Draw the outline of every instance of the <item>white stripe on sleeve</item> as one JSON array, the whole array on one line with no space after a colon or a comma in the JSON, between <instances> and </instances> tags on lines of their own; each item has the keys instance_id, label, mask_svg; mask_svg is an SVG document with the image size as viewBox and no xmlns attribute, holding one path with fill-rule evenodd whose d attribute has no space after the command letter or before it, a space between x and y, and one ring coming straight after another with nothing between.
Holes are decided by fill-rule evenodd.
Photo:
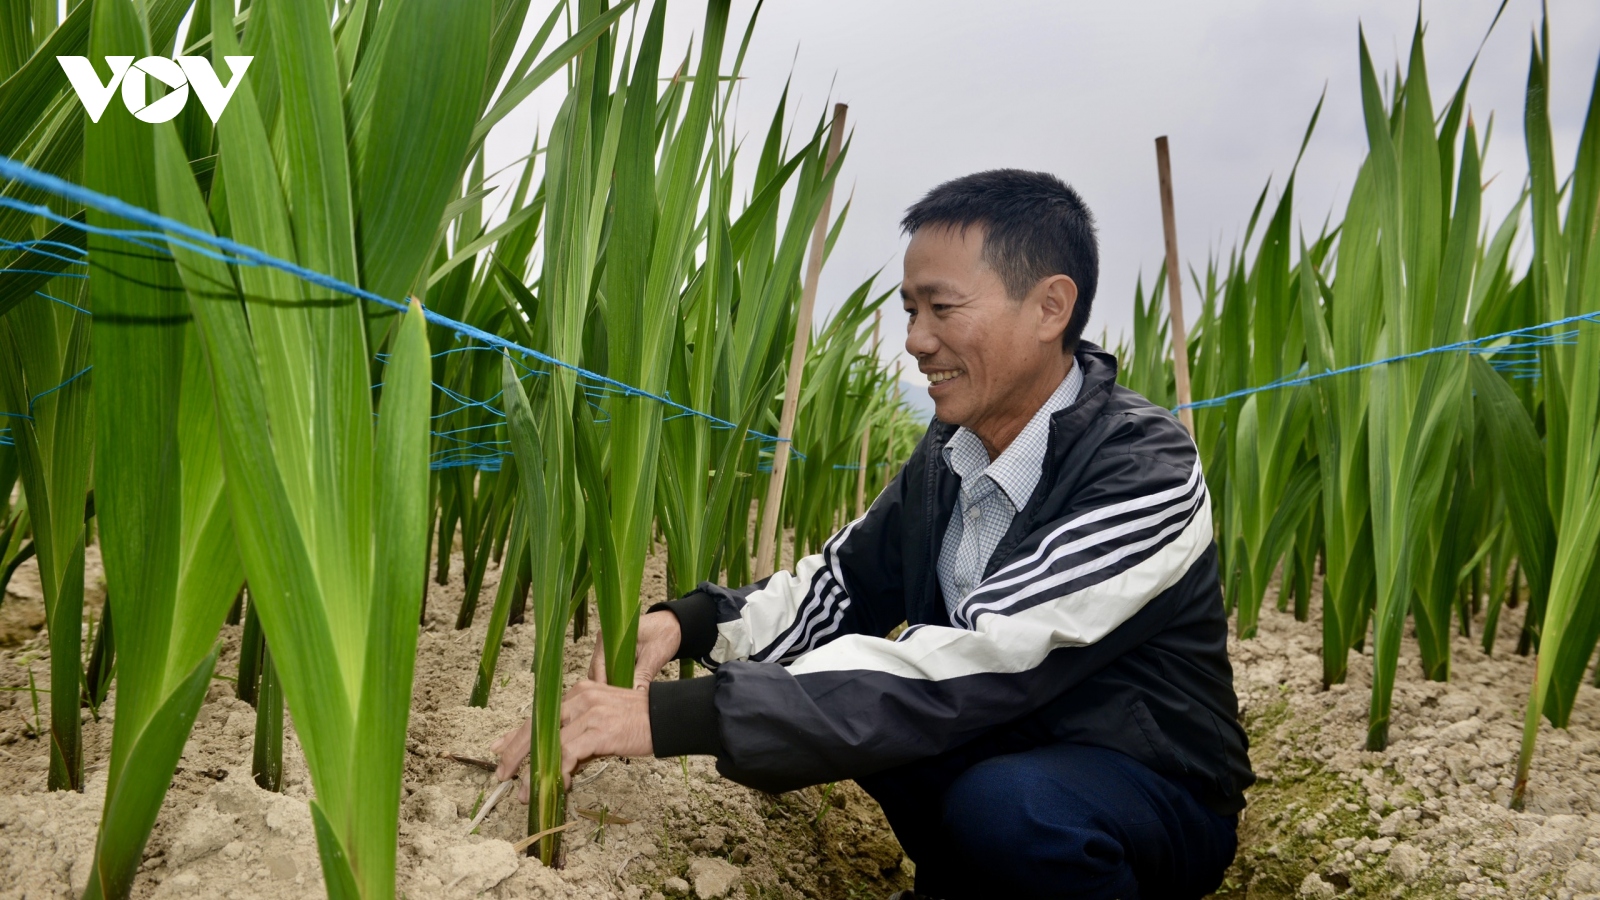
<instances>
[{"instance_id":1,"label":"white stripe on sleeve","mask_svg":"<svg viewBox=\"0 0 1600 900\"><path fill-rule=\"evenodd\" d=\"M1035 668L1055 649L1094 644L1132 617L1152 599L1178 582L1211 545L1213 535L1209 497L1202 491L1200 509L1150 557L1109 578L1009 615L980 616L975 629L926 625L903 634L898 642L862 635L846 635L799 657L788 669L795 675L833 671L877 671L909 679L936 681L983 673L1017 673Z\"/></svg>"}]
</instances>

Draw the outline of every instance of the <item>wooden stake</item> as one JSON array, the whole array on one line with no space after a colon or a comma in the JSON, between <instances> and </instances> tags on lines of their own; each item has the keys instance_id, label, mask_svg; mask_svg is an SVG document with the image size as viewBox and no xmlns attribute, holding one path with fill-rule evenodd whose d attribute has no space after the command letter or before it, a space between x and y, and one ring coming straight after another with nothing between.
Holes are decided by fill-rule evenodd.
<instances>
[{"instance_id":1,"label":"wooden stake","mask_svg":"<svg viewBox=\"0 0 1600 900\"><path fill-rule=\"evenodd\" d=\"M770 576L777 567L776 539L784 483L791 447L791 441L800 390L800 382L809 340L817 287L823 260L833 193L831 184L823 202L814 230L798 314L778 433L779 443L775 446L773 465L761 521L755 565L755 574L758 580ZM827 172L832 170L841 147L847 110L847 104L839 103L835 107L827 154Z\"/></svg>"},{"instance_id":2,"label":"wooden stake","mask_svg":"<svg viewBox=\"0 0 1600 900\"><path fill-rule=\"evenodd\" d=\"M1165 135L1155 139L1166 252L1169 310L1176 386L1180 421L1192 436L1196 433L1192 410L1186 406L1192 401L1187 353L1187 338L1181 296L1181 285L1168 140Z\"/></svg>"},{"instance_id":3,"label":"wooden stake","mask_svg":"<svg viewBox=\"0 0 1600 900\"><path fill-rule=\"evenodd\" d=\"M860 448L860 458L858 470L856 498L856 517L860 518L865 512L864 499L866 486L871 426L871 421L869 417L864 428ZM879 346L879 338L881 323L881 309L874 311L873 351L874 358L878 356Z\"/></svg>"},{"instance_id":4,"label":"wooden stake","mask_svg":"<svg viewBox=\"0 0 1600 900\"><path fill-rule=\"evenodd\" d=\"M898 434L898 418L893 418L891 424L889 446L887 455L890 463L889 470L885 478L885 483L896 475L898 470L898 460L892 456ZM894 406L898 410L903 402L902 389L902 362L898 359L896 363L894 394Z\"/></svg>"}]
</instances>

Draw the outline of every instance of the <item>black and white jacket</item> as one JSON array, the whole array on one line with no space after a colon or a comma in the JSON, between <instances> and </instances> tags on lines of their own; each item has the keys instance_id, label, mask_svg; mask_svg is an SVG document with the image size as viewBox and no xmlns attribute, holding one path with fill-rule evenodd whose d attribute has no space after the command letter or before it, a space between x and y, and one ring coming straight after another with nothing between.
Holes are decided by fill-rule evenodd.
<instances>
[{"instance_id":1,"label":"black and white jacket","mask_svg":"<svg viewBox=\"0 0 1600 900\"><path fill-rule=\"evenodd\" d=\"M656 755L715 754L720 772L736 781L773 792L866 775L947 751L999 729L1012 729L1039 743L1070 741L1117 750L1186 785L1219 814L1230 815L1244 807L1242 792L1253 780L1232 682L1210 504L1194 444L1174 416L1116 382L1115 357L1085 342L1076 353L1085 380L1077 403L1052 415L1043 476L989 561L981 584L948 616L936 572L937 555L960 488L940 450L956 429L935 420L909 462L866 512L790 571L737 590L706 583L686 597L666 604L679 618L683 636L680 657L701 659L714 675L651 685L650 716ZM884 637L903 621L910 624L894 641Z\"/></svg>"}]
</instances>

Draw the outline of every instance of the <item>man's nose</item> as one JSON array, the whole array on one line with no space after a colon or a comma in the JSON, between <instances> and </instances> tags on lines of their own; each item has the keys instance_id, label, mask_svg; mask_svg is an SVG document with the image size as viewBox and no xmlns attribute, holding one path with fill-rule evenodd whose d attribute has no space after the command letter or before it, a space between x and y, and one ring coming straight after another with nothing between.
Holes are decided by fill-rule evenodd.
<instances>
[{"instance_id":1,"label":"man's nose","mask_svg":"<svg viewBox=\"0 0 1600 900\"><path fill-rule=\"evenodd\" d=\"M918 358L929 356L936 352L938 348L938 341L932 333L931 328L920 321L923 317L918 316L908 324L905 348L907 353Z\"/></svg>"}]
</instances>

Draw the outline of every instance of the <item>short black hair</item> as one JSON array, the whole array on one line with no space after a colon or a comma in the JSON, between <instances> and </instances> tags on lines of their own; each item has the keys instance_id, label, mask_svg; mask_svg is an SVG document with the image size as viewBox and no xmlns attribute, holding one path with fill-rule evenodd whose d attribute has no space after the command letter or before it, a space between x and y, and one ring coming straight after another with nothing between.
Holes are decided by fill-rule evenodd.
<instances>
[{"instance_id":1,"label":"short black hair","mask_svg":"<svg viewBox=\"0 0 1600 900\"><path fill-rule=\"evenodd\" d=\"M1062 343L1065 350L1075 349L1087 325L1098 280L1098 247L1092 212L1073 188L1053 174L1015 169L997 169L973 174L941 183L908 209L901 223L904 234L913 234L928 225L964 228L977 223L985 227L983 259L997 271L1011 299L1022 300L1040 280L1060 273L1074 279L1079 294Z\"/></svg>"}]
</instances>

